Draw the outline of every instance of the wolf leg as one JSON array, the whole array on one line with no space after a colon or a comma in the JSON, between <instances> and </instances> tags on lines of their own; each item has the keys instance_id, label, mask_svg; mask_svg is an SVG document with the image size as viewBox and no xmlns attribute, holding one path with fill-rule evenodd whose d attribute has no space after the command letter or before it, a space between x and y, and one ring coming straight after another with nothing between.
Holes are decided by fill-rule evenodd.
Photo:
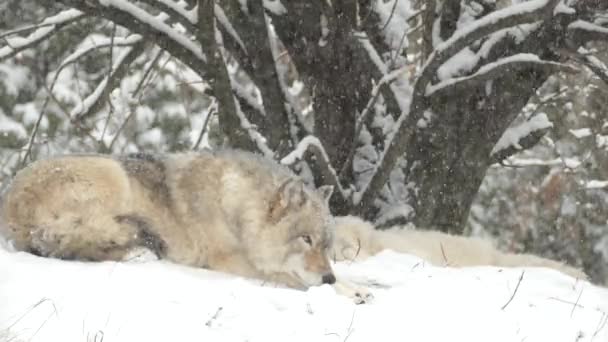
<instances>
[{"instance_id":1,"label":"wolf leg","mask_svg":"<svg viewBox=\"0 0 608 342\"><path fill-rule=\"evenodd\" d=\"M32 229L32 235L30 243L25 249L34 254L47 257L52 257L69 260L104 261L108 260L121 261L133 248L142 247L149 249L160 258L165 254L167 248L164 242L152 229L145 219L135 215L119 215L114 217L104 216L97 216L88 220L83 217L77 217L68 221L62 220L45 226Z\"/></svg>"}]
</instances>

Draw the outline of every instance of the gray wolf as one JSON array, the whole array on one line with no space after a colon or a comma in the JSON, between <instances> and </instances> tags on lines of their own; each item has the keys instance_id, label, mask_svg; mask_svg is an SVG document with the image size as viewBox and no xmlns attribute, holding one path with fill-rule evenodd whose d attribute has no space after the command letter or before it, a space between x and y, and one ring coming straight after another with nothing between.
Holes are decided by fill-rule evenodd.
<instances>
[{"instance_id":1,"label":"gray wolf","mask_svg":"<svg viewBox=\"0 0 608 342\"><path fill-rule=\"evenodd\" d=\"M488 241L473 237L456 236L435 231L405 229L401 227L393 227L386 230L375 230L372 224L356 217L351 216L335 217L335 240L330 256L338 261L347 260L363 260L385 249L415 255L435 265L443 265L455 267L477 266L522 267L542 267L551 268L576 278L583 279L588 278L582 271L559 262L528 254L511 254L502 252L497 249Z\"/></svg>"},{"instance_id":2,"label":"gray wolf","mask_svg":"<svg viewBox=\"0 0 608 342\"><path fill-rule=\"evenodd\" d=\"M93 155L75 155L37 161L20 171L13 180L3 199L2 215L6 228L4 233L17 249L48 257L91 261L122 260L135 248L148 248L158 256L177 263L227 272L247 277L282 283L294 288L302 289L336 281L327 255L332 243L332 233L327 229L332 219L327 202L332 192L332 187L309 188L288 169L272 161L250 153L228 151L159 155L138 154L120 157Z\"/></svg>"}]
</instances>

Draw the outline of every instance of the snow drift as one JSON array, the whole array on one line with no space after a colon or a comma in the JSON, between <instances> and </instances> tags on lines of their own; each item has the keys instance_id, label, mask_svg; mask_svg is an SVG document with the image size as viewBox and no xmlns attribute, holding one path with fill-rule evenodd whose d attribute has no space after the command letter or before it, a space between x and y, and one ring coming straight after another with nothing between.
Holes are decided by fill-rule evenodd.
<instances>
[{"instance_id":1,"label":"snow drift","mask_svg":"<svg viewBox=\"0 0 608 342\"><path fill-rule=\"evenodd\" d=\"M548 269L505 269L482 267L460 269L431 266L417 257L386 251L361 263L342 262L335 265L337 275L351 281L369 286L376 297L371 304L356 305L348 298L337 295L332 287L325 285L303 292L211 271L191 268L160 261L85 263L41 258L25 253L11 252L0 240L0 341L92 341L96 342L143 341L373 341L568 341L608 341L608 290Z\"/></svg>"}]
</instances>

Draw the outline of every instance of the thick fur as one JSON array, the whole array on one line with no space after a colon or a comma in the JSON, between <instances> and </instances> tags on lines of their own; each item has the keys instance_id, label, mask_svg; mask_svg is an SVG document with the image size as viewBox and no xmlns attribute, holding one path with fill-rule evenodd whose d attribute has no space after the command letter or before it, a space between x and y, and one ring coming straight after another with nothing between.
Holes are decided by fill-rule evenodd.
<instances>
[{"instance_id":1,"label":"thick fur","mask_svg":"<svg viewBox=\"0 0 608 342\"><path fill-rule=\"evenodd\" d=\"M328 256L332 236L327 228L331 218L327 203L332 188L309 189L286 168L264 158L245 152L223 151L159 156L140 154L114 158L107 156L68 156L35 162L18 173L4 197L2 212L7 229L6 235L16 248L43 256L91 261L121 260L135 248L146 247L161 257L183 264L228 272L242 276L282 282L295 289L335 282Z\"/></svg>"},{"instance_id":2,"label":"thick fur","mask_svg":"<svg viewBox=\"0 0 608 342\"><path fill-rule=\"evenodd\" d=\"M545 267L554 269L576 278L587 279L586 275L582 271L559 262L527 254L511 254L502 252L493 247L488 241L473 237L456 236L434 231L426 231L406 229L402 227L395 227L385 230L376 230L371 224L356 217L346 216L335 218L335 241L330 256L339 261L344 260L360 260L365 259L385 249L415 255L435 265L443 265L455 267L476 266L531 267Z\"/></svg>"}]
</instances>

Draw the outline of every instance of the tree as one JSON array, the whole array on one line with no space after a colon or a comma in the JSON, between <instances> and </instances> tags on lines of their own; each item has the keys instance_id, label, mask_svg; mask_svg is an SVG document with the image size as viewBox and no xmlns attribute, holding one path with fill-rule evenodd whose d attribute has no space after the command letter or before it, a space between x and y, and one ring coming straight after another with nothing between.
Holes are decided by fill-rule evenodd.
<instances>
[{"instance_id":1,"label":"tree","mask_svg":"<svg viewBox=\"0 0 608 342\"><path fill-rule=\"evenodd\" d=\"M405 220L447 231L462 231L472 203L489 166L536 144L548 129L547 118L531 116L525 128L510 132L511 141L496 144L537 90L555 72L577 72L581 66L581 49L589 42L608 38L608 4L601 0L533 0L512 4L508 1L362 0L354 1L206 0L58 0L63 7L50 13L41 22L0 34L5 43L0 49L0 60L25 58L30 48L45 49L72 28L68 41L79 47L72 52L58 51L41 83L45 89L38 102L38 115L26 138L19 140L24 146L18 157L21 165L39 149L41 123L52 137L68 131L103 153L159 147L158 140L165 142L161 149L198 148L204 140L259 152L289 165L315 185L330 184L336 189L331 202L334 214L356 213L383 223ZM163 112L172 113L161 84L152 84L153 94L144 95L143 88L150 85L151 74L168 72L157 65L163 54L174 64L171 74L188 73L185 89L180 92L188 105L170 120L158 119L150 109L160 104ZM70 66L92 56L107 56L90 60L84 68L71 70L72 93L54 88ZM91 89L79 89L82 99L72 96L81 76L86 77ZM103 36L94 44L84 44L93 33ZM196 126L200 133L193 138L183 131ZM596 65L598 73L606 73L605 67Z\"/></svg>"}]
</instances>

